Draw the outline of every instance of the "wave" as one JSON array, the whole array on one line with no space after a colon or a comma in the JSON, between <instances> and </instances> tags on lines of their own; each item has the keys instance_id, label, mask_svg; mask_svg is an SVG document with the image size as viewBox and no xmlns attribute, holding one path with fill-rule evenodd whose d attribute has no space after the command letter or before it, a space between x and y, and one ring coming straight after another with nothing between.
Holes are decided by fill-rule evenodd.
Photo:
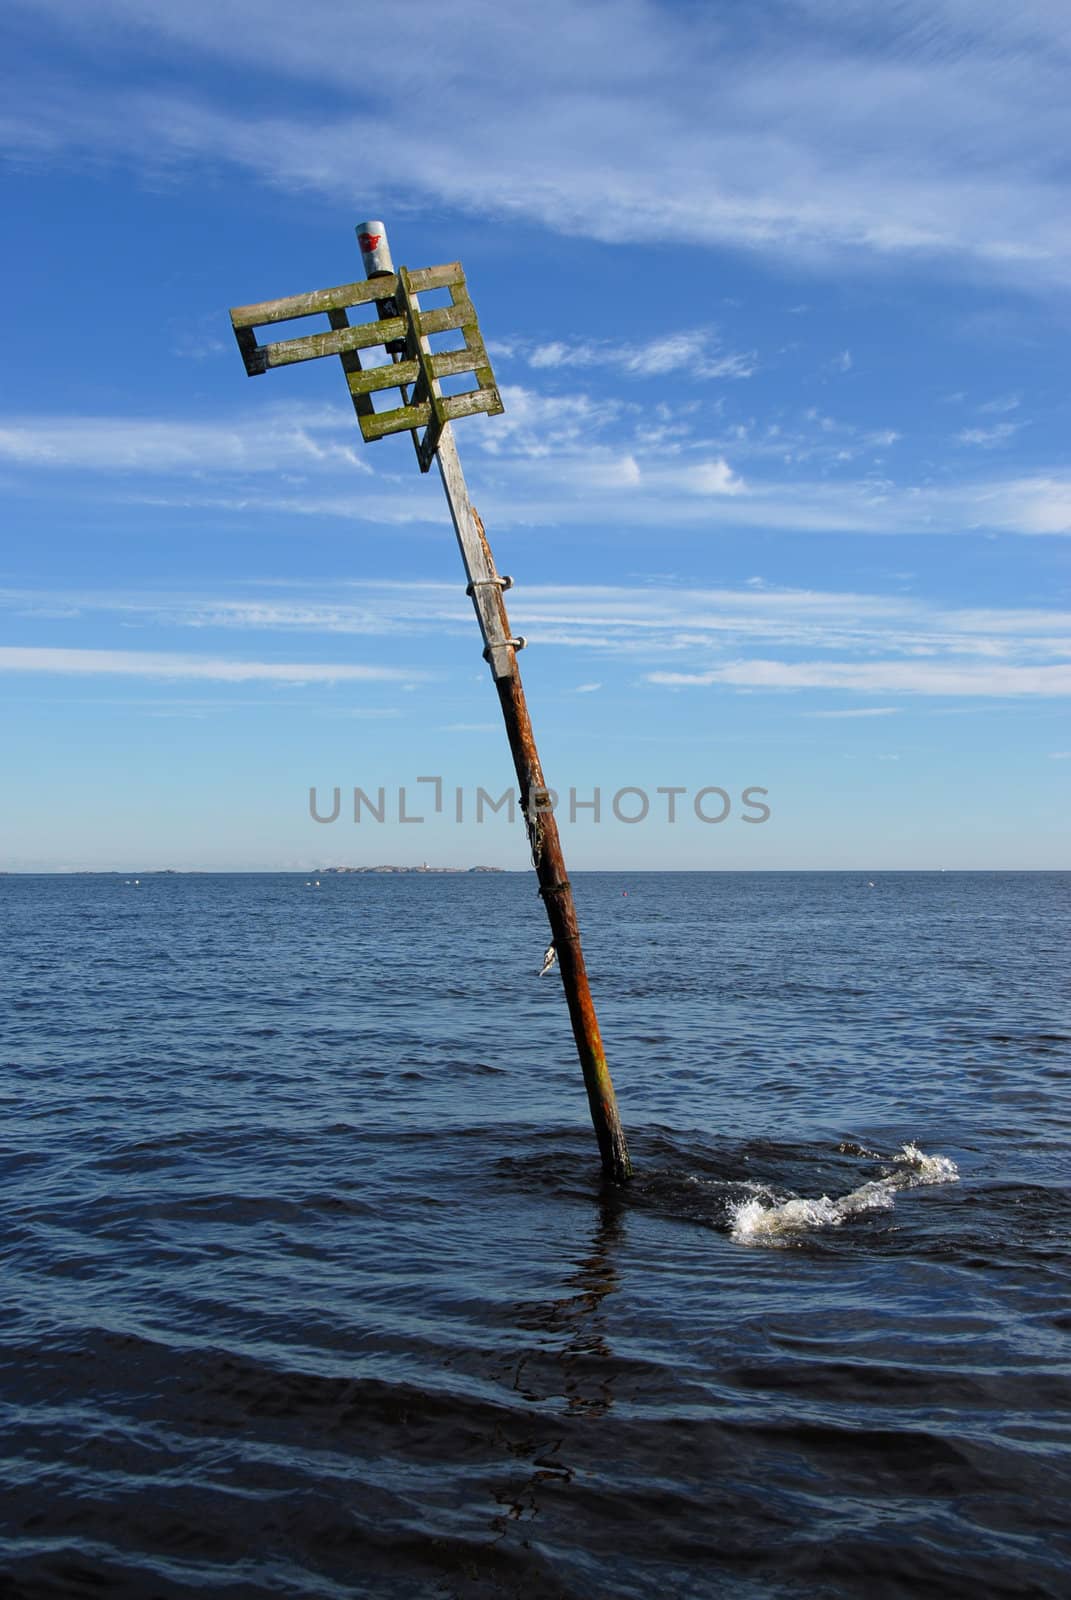
<instances>
[{"instance_id":1,"label":"wave","mask_svg":"<svg viewBox=\"0 0 1071 1600\"><path fill-rule=\"evenodd\" d=\"M950 1158L940 1155L928 1155L913 1143L906 1143L892 1159L896 1169L868 1182L838 1198L823 1195L816 1199L795 1197L778 1201L770 1191L738 1203L730 1210L731 1236L740 1243L774 1242L783 1235L841 1225L850 1218L871 1211L892 1209L898 1191L924 1186L956 1182L959 1177L957 1166Z\"/></svg>"}]
</instances>

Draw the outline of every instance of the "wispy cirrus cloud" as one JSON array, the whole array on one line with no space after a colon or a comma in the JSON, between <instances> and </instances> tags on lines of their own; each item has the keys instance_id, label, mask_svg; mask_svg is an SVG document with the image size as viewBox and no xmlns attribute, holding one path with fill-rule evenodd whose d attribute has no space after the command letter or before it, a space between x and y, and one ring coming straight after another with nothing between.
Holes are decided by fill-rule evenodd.
<instances>
[{"instance_id":1,"label":"wispy cirrus cloud","mask_svg":"<svg viewBox=\"0 0 1071 1600\"><path fill-rule=\"evenodd\" d=\"M50 646L0 646L0 673L37 673L80 677L105 675L174 681L197 679L233 683L259 681L291 685L320 684L342 682L393 682L413 680L422 674L386 667L314 662L298 663L230 659L166 652L66 648Z\"/></svg>"},{"instance_id":2,"label":"wispy cirrus cloud","mask_svg":"<svg viewBox=\"0 0 1071 1600\"><path fill-rule=\"evenodd\" d=\"M208 475L280 472L317 466L367 474L372 470L353 435L352 413L331 407L274 409L270 406L258 414L217 417L203 421L175 418L46 415L0 418L0 460L29 469L153 475L181 475L195 479Z\"/></svg>"},{"instance_id":3,"label":"wispy cirrus cloud","mask_svg":"<svg viewBox=\"0 0 1071 1600\"><path fill-rule=\"evenodd\" d=\"M1009 443L1024 424L1018 423L1000 423L987 427L963 429L956 436L957 442L964 445L974 446L986 449L991 449Z\"/></svg>"},{"instance_id":4,"label":"wispy cirrus cloud","mask_svg":"<svg viewBox=\"0 0 1071 1600\"><path fill-rule=\"evenodd\" d=\"M535 369L590 368L613 370L629 377L646 378L675 374L686 375L689 380L744 379L752 376L758 367L757 352L727 352L721 349L717 335L709 328L700 328L693 331L667 335L634 344L616 344L611 341L557 340L542 344L533 344L517 339L510 342L510 349Z\"/></svg>"},{"instance_id":5,"label":"wispy cirrus cloud","mask_svg":"<svg viewBox=\"0 0 1071 1600\"><path fill-rule=\"evenodd\" d=\"M16 0L24 29L60 30L72 51L85 44L84 65L43 80L31 45L24 70L12 74L5 140L24 160L67 159L70 152L173 171L184 165L229 163L269 185L318 190L360 206L379 203L370 175L384 174L380 195L412 204L442 204L644 248L667 241L736 246L822 267L847 261L945 258L972 272L1041 285L1068 283L1071 240L1059 154L1069 141L1067 9L1044 0L1021 0L1014 13L996 0L927 0L760 3L740 17L659 0L546 0L538 9L464 0L446 11L433 0L414 0L392 20L392 39L406 71L377 76L366 109L354 110L353 84L367 84L367 21L339 28L337 0L306 0L299 28L282 0L228 0L224 27L216 0L99 0ZM116 62L126 60L150 83L136 93L115 80ZM231 69L224 92L196 67L222 63Z\"/></svg>"},{"instance_id":6,"label":"wispy cirrus cloud","mask_svg":"<svg viewBox=\"0 0 1071 1600\"><path fill-rule=\"evenodd\" d=\"M544 459L579 453L589 454L591 443L609 429L618 429L628 414L626 406L617 398L597 398L582 392L560 395L546 394L522 385L505 383L499 385L506 412L492 419L494 426L483 428L473 435L473 442L487 454Z\"/></svg>"},{"instance_id":7,"label":"wispy cirrus cloud","mask_svg":"<svg viewBox=\"0 0 1071 1600\"><path fill-rule=\"evenodd\" d=\"M677 585L524 585L510 595L511 621L535 644L566 648L626 669L647 668L649 682L669 686L803 687L883 694L1062 695L1071 687L1071 615L1053 609L945 608L916 599L863 593L764 587L701 589ZM372 580L364 582L249 585L230 595L76 591L0 590L0 609L31 619L43 602L67 606L66 636L99 620L113 628L116 620L158 630L196 630L201 634L418 636L471 634L472 618L460 584ZM178 652L121 652L58 648L56 620L48 617L49 647L0 655L0 670L126 671L151 676L257 677L287 681L329 681L335 678L412 677L405 669L295 665L262 658L251 663ZM880 705L815 713L830 716L888 717L900 707ZM609 683L604 673L575 685L574 693L594 693Z\"/></svg>"},{"instance_id":8,"label":"wispy cirrus cloud","mask_svg":"<svg viewBox=\"0 0 1071 1600\"><path fill-rule=\"evenodd\" d=\"M650 682L672 687L708 687L716 685L750 689L782 690L831 689L852 692L889 692L935 696L1019 697L1024 696L1059 697L1071 696L1071 665L1034 666L954 665L943 663L905 663L900 661L840 663L751 660L733 662L698 673L655 672L647 675Z\"/></svg>"},{"instance_id":9,"label":"wispy cirrus cloud","mask_svg":"<svg viewBox=\"0 0 1071 1600\"><path fill-rule=\"evenodd\" d=\"M814 710L803 713L807 717L815 719L831 719L835 720L880 717L899 714L902 707L886 707L846 708L827 710Z\"/></svg>"},{"instance_id":10,"label":"wispy cirrus cloud","mask_svg":"<svg viewBox=\"0 0 1071 1600\"><path fill-rule=\"evenodd\" d=\"M680 417L667 438L623 401L575 393L558 397L507 384L505 416L477 420L471 431L470 481L481 506L497 527L581 525L756 529L806 533L965 535L978 530L1040 536L1071 534L1071 471L979 475L935 483L891 480L880 466L860 478L851 426L814 411L800 419L807 435L738 427L705 437L692 413ZM61 494L68 470L80 497L89 474L105 486L100 493L121 503L215 509L246 517L260 512L394 525L441 520L441 503L425 482L390 480L392 440L374 447L384 474L370 466L348 409L327 406L254 417L242 414L194 422L187 419L29 416L0 419L0 457L34 493ZM153 486L153 479L182 479L182 490ZM885 445L897 436L891 432L860 438Z\"/></svg>"}]
</instances>

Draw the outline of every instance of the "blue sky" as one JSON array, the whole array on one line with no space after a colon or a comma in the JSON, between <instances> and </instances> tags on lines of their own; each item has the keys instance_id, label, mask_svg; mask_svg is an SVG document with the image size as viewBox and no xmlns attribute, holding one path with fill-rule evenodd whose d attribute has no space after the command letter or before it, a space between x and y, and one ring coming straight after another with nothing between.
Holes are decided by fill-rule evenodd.
<instances>
[{"instance_id":1,"label":"blue sky","mask_svg":"<svg viewBox=\"0 0 1071 1600\"><path fill-rule=\"evenodd\" d=\"M1071 747L1071 465L1068 461L1071 240L1066 177L1071 19L1065 4L984 0L786 0L741 6L558 0L374 8L309 0L297 12L268 0L8 0L4 28L5 379L0 414L0 672L4 709L3 864L10 868L282 867L382 861L524 865L520 824L454 821L455 790L503 792L512 773L437 476L420 477L406 437L363 445L334 359L246 378L229 326L228 307L360 278L354 223L384 217L398 263L463 262L508 409L457 424L458 448L502 570L515 576L510 618L531 644L520 660L550 782L603 796L603 819L564 820L568 858L578 867L846 868L1065 867ZM312 821L309 786L327 803L334 788L406 789L421 825ZM724 824L703 824L689 806L703 786L724 787L734 804ZM653 797L643 824L617 822L609 802L627 784ZM748 826L738 796L750 785L768 790L769 821ZM687 790L673 826L656 788ZM439 775L448 800L439 815L425 803Z\"/></svg>"}]
</instances>

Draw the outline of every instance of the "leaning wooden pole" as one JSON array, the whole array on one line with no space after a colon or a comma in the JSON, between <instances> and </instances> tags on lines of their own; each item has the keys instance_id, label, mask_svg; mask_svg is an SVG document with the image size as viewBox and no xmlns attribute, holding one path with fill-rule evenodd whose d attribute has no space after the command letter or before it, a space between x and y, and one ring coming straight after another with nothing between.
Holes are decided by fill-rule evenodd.
<instances>
[{"instance_id":1,"label":"leaning wooden pole","mask_svg":"<svg viewBox=\"0 0 1071 1600\"><path fill-rule=\"evenodd\" d=\"M498 574L482 521L470 501L450 423L444 423L435 454L467 578L469 591L484 640L484 653L496 685L518 781L534 866L551 930L604 1171L613 1182L624 1183L631 1175L631 1163L588 981L572 890L528 711L516 654L523 643L512 634L503 595L512 582ZM390 275L393 269L382 223L362 223L357 230L368 278ZM380 307L382 314L394 313L393 305ZM368 239L376 241L371 249L364 248Z\"/></svg>"},{"instance_id":2,"label":"leaning wooden pole","mask_svg":"<svg viewBox=\"0 0 1071 1600\"><path fill-rule=\"evenodd\" d=\"M498 575L483 526L470 501L453 436L451 420L479 413L495 415L504 409L459 262L395 273L382 222L369 222L357 227L367 280L231 309L231 323L247 374L253 377L300 361L340 356L363 438L369 443L397 432L411 431L421 472L438 464L484 643L484 654L496 683L518 779L533 860L550 925L605 1173L617 1183L631 1176L631 1166L585 970L576 914L550 795L544 779L517 664L517 651L525 642L513 636L502 595L512 580ZM260 343L256 330L325 313L331 330ZM443 396L440 379L470 374L477 387ZM445 290L450 306L421 311L418 294ZM363 368L360 351L384 347L394 361ZM452 332L461 347L432 352L428 336ZM373 397L400 390L403 406L377 411ZM374 300L378 318L350 324L349 310L368 307Z\"/></svg>"},{"instance_id":3,"label":"leaning wooden pole","mask_svg":"<svg viewBox=\"0 0 1071 1600\"><path fill-rule=\"evenodd\" d=\"M519 673L496 682L528 824L534 864L555 947L604 1171L614 1182L623 1182L631 1176L631 1163L587 977L575 907L555 817L547 805L548 797Z\"/></svg>"},{"instance_id":4,"label":"leaning wooden pole","mask_svg":"<svg viewBox=\"0 0 1071 1600\"><path fill-rule=\"evenodd\" d=\"M466 496L464 503L478 540L483 570L488 574L482 583L496 613L504 648L490 650L490 638L484 652L491 663L519 786L522 811L526 822L533 861L552 934L604 1171L614 1182L623 1182L631 1176L631 1163L586 972L576 910L557 825L532 728L503 595L503 581L499 578L481 520ZM463 555L465 551L446 466L440 454L440 466ZM484 622L475 581L470 573L469 583L478 617ZM501 651L498 670L493 659Z\"/></svg>"}]
</instances>

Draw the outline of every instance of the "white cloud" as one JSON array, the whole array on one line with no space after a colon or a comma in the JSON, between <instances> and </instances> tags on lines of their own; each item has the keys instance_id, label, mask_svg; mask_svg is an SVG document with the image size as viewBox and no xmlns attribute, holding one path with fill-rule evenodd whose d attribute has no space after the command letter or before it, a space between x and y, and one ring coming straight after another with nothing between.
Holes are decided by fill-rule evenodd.
<instances>
[{"instance_id":1,"label":"white cloud","mask_svg":"<svg viewBox=\"0 0 1071 1600\"><path fill-rule=\"evenodd\" d=\"M46 673L78 676L115 675L167 680L202 679L229 682L263 681L290 684L327 683L346 681L406 681L421 675L389 668L344 664L245 661L163 652L140 652L103 649L79 649L0 646L0 672Z\"/></svg>"},{"instance_id":2,"label":"white cloud","mask_svg":"<svg viewBox=\"0 0 1071 1600\"><path fill-rule=\"evenodd\" d=\"M352 206L435 202L635 246L678 241L737 245L818 266L832 259L947 257L977 271L1043 284L1067 284L1071 246L1060 154L1069 142L1067 10L1044 0L1022 0L1014 9L995 0L902 0L892 8L872 0L802 0L758 9L753 27L708 7L677 7L654 0L545 0L539 8L413 0L392 19L391 44L405 72L377 74L370 106L355 110L354 85L366 82L371 22L339 27L338 0L306 0L296 27L292 8L270 0L111 0L15 0L31 23L87 48L83 77L42 80L32 48L11 81L5 140L24 160L69 159L70 149L174 172L179 163L233 163L270 185L324 191ZM145 90L124 92L97 62L135 62ZM222 91L196 69L205 60L228 67ZM269 88L283 113L262 111ZM375 172L385 174L379 194L368 185Z\"/></svg>"},{"instance_id":3,"label":"white cloud","mask_svg":"<svg viewBox=\"0 0 1071 1600\"><path fill-rule=\"evenodd\" d=\"M489 419L489 425L472 434L473 442L490 454L514 453L536 459L588 449L591 441L603 430L617 424L624 410L617 400L597 400L585 394L575 393L563 396L546 395L521 385L501 384L500 391L505 407L505 414Z\"/></svg>"},{"instance_id":4,"label":"white cloud","mask_svg":"<svg viewBox=\"0 0 1071 1600\"><path fill-rule=\"evenodd\" d=\"M284 414L268 405L262 413L197 421L175 418L40 415L0 419L0 459L29 468L146 474L180 474L196 478L215 473L266 473L328 465L346 472L370 473L372 469L359 453L360 437L355 438L352 412L326 407L314 409L292 406Z\"/></svg>"},{"instance_id":5,"label":"white cloud","mask_svg":"<svg viewBox=\"0 0 1071 1600\"><path fill-rule=\"evenodd\" d=\"M768 587L690 588L677 584L649 583L634 585L521 585L508 596L512 624L534 643L584 651L592 659L629 661L655 671L655 682L751 682L791 688L802 674L818 674L810 686L880 693L1047 694L1061 692L1071 669L1071 615L1053 609L941 608L913 597ZM279 664L260 642L257 661L232 661L229 656L59 648L85 642L85 629L107 623L215 635L277 636L281 635L428 636L433 633L471 637L474 623L461 583L370 580L363 582L245 584L221 594L15 590L0 591L0 607L25 617L37 610L67 611L67 619L47 618L48 646L3 652L0 670L131 673L145 676L314 681L353 678L413 679L411 672L379 667ZM828 717L896 715L896 705L830 709ZM573 692L594 693L607 681L584 676Z\"/></svg>"},{"instance_id":6,"label":"white cloud","mask_svg":"<svg viewBox=\"0 0 1071 1600\"><path fill-rule=\"evenodd\" d=\"M1009 696L1071 696L1071 665L1032 666L953 665L946 663L862 662L842 663L751 660L734 662L700 673L653 672L647 675L649 682L676 687L721 685L770 690L827 689L931 695L1004 697Z\"/></svg>"},{"instance_id":7,"label":"white cloud","mask_svg":"<svg viewBox=\"0 0 1071 1600\"><path fill-rule=\"evenodd\" d=\"M957 441L962 444L987 448L992 448L1007 443L1024 424L1000 423L987 428L976 428L964 429L956 435Z\"/></svg>"},{"instance_id":8,"label":"white cloud","mask_svg":"<svg viewBox=\"0 0 1071 1600\"><path fill-rule=\"evenodd\" d=\"M757 353L722 352L715 334L710 329L700 328L693 331L659 337L640 344L615 344L609 341L559 340L526 348L522 341L515 339L509 345L510 354L524 353L532 369L593 368L616 371L638 378L672 375L683 381L699 379L744 379L753 376L758 364Z\"/></svg>"},{"instance_id":9,"label":"white cloud","mask_svg":"<svg viewBox=\"0 0 1071 1600\"><path fill-rule=\"evenodd\" d=\"M595 347L589 345L571 345L558 340L533 348L528 357L529 365L536 369L555 368L562 366L595 365ZM510 347L510 355L516 348L516 341Z\"/></svg>"},{"instance_id":10,"label":"white cloud","mask_svg":"<svg viewBox=\"0 0 1071 1600\"><path fill-rule=\"evenodd\" d=\"M737 477L724 459L719 459L684 468L680 472L660 475L669 479L688 491L704 495L738 495L745 491L745 484Z\"/></svg>"},{"instance_id":11,"label":"white cloud","mask_svg":"<svg viewBox=\"0 0 1071 1600\"><path fill-rule=\"evenodd\" d=\"M896 707L869 707L856 709L819 710L804 712L806 717L818 719L853 719L879 717L898 714L902 708Z\"/></svg>"},{"instance_id":12,"label":"white cloud","mask_svg":"<svg viewBox=\"0 0 1071 1600\"><path fill-rule=\"evenodd\" d=\"M1039 477L995 483L980 491L977 498L976 525L997 527L1027 534L1065 534L1071 532L1071 476L1061 477Z\"/></svg>"},{"instance_id":13,"label":"white cloud","mask_svg":"<svg viewBox=\"0 0 1071 1600\"><path fill-rule=\"evenodd\" d=\"M472 492L494 528L588 525L712 529L722 526L806 533L963 535L981 531L1043 536L1071 534L1071 473L1066 468L1024 476L979 475L933 484L852 475L857 438L852 426L814 412L806 421L811 431L791 439L777 427L762 431L743 424L704 437L710 418L687 414L664 437L643 407L577 393L550 396L519 385L505 385L506 414L473 420L465 436L475 451L467 459ZM375 480L350 412L340 406L278 411L269 405L261 416L223 415L200 423L181 418L41 416L0 419L0 454L18 480L38 493L85 495L87 474L114 481L96 492L122 504L220 510L243 519L257 514L341 518L376 525L437 524L445 514L435 483L412 474L409 456L402 479L395 478L403 439L377 445Z\"/></svg>"}]
</instances>

